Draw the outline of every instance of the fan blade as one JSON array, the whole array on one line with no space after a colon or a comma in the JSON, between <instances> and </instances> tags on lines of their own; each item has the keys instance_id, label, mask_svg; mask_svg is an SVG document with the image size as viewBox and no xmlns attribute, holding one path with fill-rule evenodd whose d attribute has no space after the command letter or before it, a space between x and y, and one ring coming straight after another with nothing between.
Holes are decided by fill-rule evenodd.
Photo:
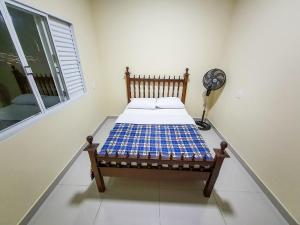
<instances>
[{"instance_id":1,"label":"fan blade","mask_svg":"<svg viewBox=\"0 0 300 225\"><path fill-rule=\"evenodd\" d=\"M226 77L225 72L219 69L211 69L205 74L202 81L205 88L209 90L216 90L222 87L226 81Z\"/></svg>"}]
</instances>

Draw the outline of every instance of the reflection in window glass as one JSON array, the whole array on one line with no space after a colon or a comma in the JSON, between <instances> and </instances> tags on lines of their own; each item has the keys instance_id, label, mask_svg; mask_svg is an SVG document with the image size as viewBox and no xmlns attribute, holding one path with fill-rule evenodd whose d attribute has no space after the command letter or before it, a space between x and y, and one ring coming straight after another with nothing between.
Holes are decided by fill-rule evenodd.
<instances>
[{"instance_id":1,"label":"reflection in window glass","mask_svg":"<svg viewBox=\"0 0 300 225\"><path fill-rule=\"evenodd\" d=\"M51 48L45 39L47 35L45 29L42 25L44 18L41 16L34 14L28 12L8 5L8 9L13 21L14 26L27 61L33 72L33 77L37 86L39 92L46 108L50 107L64 100L63 91L58 78L55 72L54 66L53 57L50 52L50 47ZM51 65L53 69L51 71Z\"/></svg>"},{"instance_id":2,"label":"reflection in window glass","mask_svg":"<svg viewBox=\"0 0 300 225\"><path fill-rule=\"evenodd\" d=\"M37 102L33 94L27 78L20 63L20 61L15 48L6 26L3 18L1 12L0 13L0 81L0 131L25 119L40 112Z\"/></svg>"}]
</instances>

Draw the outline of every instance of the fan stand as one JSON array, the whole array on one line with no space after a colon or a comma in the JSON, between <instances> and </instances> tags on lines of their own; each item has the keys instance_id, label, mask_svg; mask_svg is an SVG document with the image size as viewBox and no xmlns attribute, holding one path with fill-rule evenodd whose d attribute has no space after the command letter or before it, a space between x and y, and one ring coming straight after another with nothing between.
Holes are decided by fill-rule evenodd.
<instances>
[{"instance_id":1,"label":"fan stand","mask_svg":"<svg viewBox=\"0 0 300 225\"><path fill-rule=\"evenodd\" d=\"M206 94L206 95L203 107L204 107L202 115L201 121L196 121L196 125L197 124L199 129L202 130L209 130L211 129L211 125L208 123L204 121L204 119L206 111L206 105L207 99L210 93L210 92L209 90Z\"/></svg>"},{"instance_id":2,"label":"fan stand","mask_svg":"<svg viewBox=\"0 0 300 225\"><path fill-rule=\"evenodd\" d=\"M204 108L201 121L196 121L196 125L197 124L199 129L202 130L209 130L211 129L211 125L204 121L204 115L206 111L205 110Z\"/></svg>"}]
</instances>

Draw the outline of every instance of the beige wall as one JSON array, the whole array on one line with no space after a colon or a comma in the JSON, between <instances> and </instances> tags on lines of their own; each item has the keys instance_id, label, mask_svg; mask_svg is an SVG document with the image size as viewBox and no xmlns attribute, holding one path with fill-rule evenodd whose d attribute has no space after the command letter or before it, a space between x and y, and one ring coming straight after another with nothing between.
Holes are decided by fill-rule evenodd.
<instances>
[{"instance_id":1,"label":"beige wall","mask_svg":"<svg viewBox=\"0 0 300 225\"><path fill-rule=\"evenodd\" d=\"M189 1L175 0L156 1L150 0L92 0L93 17L96 24L96 29L98 37L100 60L99 65L101 65L107 78L107 84L110 88L107 94L110 103L109 108L110 114L117 115L123 110L126 103L126 95L124 75L126 65L128 65L133 73L140 74L151 74L182 75L186 67L190 68L190 79L187 98L187 107L193 116L200 116L202 107L202 94L203 90L201 82L202 76L208 69L215 67L216 62L219 58L222 51L223 43L225 34L229 25L231 10L233 5L231 0L187 0Z\"/></svg>"},{"instance_id":2,"label":"beige wall","mask_svg":"<svg viewBox=\"0 0 300 225\"><path fill-rule=\"evenodd\" d=\"M210 113L210 119L214 124L229 141L261 180L292 214L300 223L300 181L299 177L300 171L300 125L299 121L300 109L299 97L300 93L300 69L299 65L300 53L300 0L263 0L253 0L249 1L241 0L236 4L226 50L221 65L227 73L228 79L225 89Z\"/></svg>"},{"instance_id":3,"label":"beige wall","mask_svg":"<svg viewBox=\"0 0 300 225\"><path fill-rule=\"evenodd\" d=\"M39 9L53 14L70 21L74 24L77 41L88 91L87 95L75 101L56 112L39 121L22 131L12 137L0 142L0 208L0 224L6 225L15 224L20 220L51 183L55 178L84 143L84 137L95 130L99 123L103 120L106 115L104 101L104 83L101 76L101 72L98 66L99 60L98 53L96 50L96 40L91 15L91 10L89 2L85 0L53 0L49 1L43 0L27 0L27 2ZM92 89L94 83L96 88Z\"/></svg>"},{"instance_id":4,"label":"beige wall","mask_svg":"<svg viewBox=\"0 0 300 225\"><path fill-rule=\"evenodd\" d=\"M300 5L298 0L253 1L215 0L167 0L163 1L139 0L92 0L91 4L86 0L25 0L36 7L71 21L74 25L84 73L88 90L88 94L4 141L0 142L1 155L0 160L0 178L1 182L0 203L0 224L16 224L25 214L51 183L84 142L82 138L93 131L106 115L117 115L122 111L126 103L124 69L128 64L136 74L183 74L185 67L189 67L191 73L186 106L193 116L200 116L202 107L202 76L208 70L216 66L223 68L227 73L229 81L210 112L210 119L236 149L253 170L295 217L300 220L299 196L300 180L295 178L300 173L299 162L300 158L299 149L300 142L296 140L300 133L300 126L297 120L300 110L298 99L299 74L298 64L300 53L299 11ZM289 126L280 128L283 123Z\"/></svg>"}]
</instances>

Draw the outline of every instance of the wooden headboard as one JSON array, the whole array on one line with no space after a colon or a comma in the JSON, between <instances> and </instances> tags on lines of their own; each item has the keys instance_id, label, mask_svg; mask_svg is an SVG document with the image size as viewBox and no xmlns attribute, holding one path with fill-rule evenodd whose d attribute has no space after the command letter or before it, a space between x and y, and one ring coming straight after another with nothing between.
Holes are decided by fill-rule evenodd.
<instances>
[{"instance_id":1,"label":"wooden headboard","mask_svg":"<svg viewBox=\"0 0 300 225\"><path fill-rule=\"evenodd\" d=\"M34 74L33 77L41 95L54 96L58 96L54 81L51 74ZM17 82L19 87L22 94L32 93L30 86L26 77L23 73L18 70L17 70L15 66L11 66L12 70L11 72L13 73Z\"/></svg>"},{"instance_id":2,"label":"wooden headboard","mask_svg":"<svg viewBox=\"0 0 300 225\"><path fill-rule=\"evenodd\" d=\"M133 75L133 78L129 71L129 67L126 67L125 78L126 76L127 95L127 99L129 104L131 98L147 98L170 97L179 97L184 104L185 102L186 96L187 84L189 75L187 67L182 79L179 75L178 77L174 76L170 76L166 78L164 75L162 78L158 75L158 79L155 75L151 77L150 74L147 78L145 75Z\"/></svg>"},{"instance_id":3,"label":"wooden headboard","mask_svg":"<svg viewBox=\"0 0 300 225\"><path fill-rule=\"evenodd\" d=\"M6 86L1 83L0 84L0 107L3 106L9 105L11 103L11 99L10 94Z\"/></svg>"}]
</instances>

